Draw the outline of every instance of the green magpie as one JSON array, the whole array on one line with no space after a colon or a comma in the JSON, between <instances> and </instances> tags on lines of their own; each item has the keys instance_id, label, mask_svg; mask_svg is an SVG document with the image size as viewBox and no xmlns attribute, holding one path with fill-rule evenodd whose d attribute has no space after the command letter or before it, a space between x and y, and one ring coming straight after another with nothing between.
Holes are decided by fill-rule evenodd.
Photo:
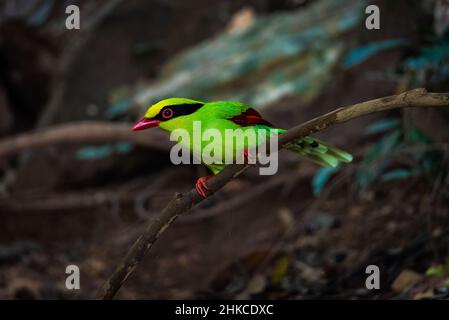
<instances>
[{"instance_id":1,"label":"green magpie","mask_svg":"<svg viewBox=\"0 0 449 320\"><path fill-rule=\"evenodd\" d=\"M262 129L264 135L271 136L272 132L281 134L287 130L277 128L265 119L254 109L245 104L235 101L204 102L183 98L169 98L158 102L148 108L143 118L132 127L136 131L154 127L158 127L170 133L177 129L185 129L192 137L194 134L195 122L200 122L202 133L211 128L221 133L222 137L226 137L226 130L243 130L244 134L255 133L256 138ZM286 149L301 155L320 165L335 167L341 162L347 163L352 161L352 155L310 135L285 145ZM230 151L234 160L241 155L248 159L248 149L258 147L259 139L255 141L245 140L244 144L237 144L224 138L212 141L201 141L199 146L194 146L195 141L191 139L186 143L178 141L198 158L202 160L201 153L195 154L194 150L200 151L214 143L221 145L215 147L222 148L223 159L219 159L214 163L206 163L201 160L211 171L214 175L223 170L226 164L223 157ZM208 188L206 182L212 175L199 178L195 186L198 193L203 198L207 197Z\"/></svg>"}]
</instances>

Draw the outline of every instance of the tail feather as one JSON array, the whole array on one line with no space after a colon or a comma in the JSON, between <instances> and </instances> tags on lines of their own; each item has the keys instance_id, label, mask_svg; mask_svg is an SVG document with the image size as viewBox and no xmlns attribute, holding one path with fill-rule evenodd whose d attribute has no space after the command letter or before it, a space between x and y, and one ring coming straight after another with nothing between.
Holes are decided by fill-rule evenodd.
<instances>
[{"instance_id":1,"label":"tail feather","mask_svg":"<svg viewBox=\"0 0 449 320\"><path fill-rule=\"evenodd\" d=\"M347 163L352 161L353 158L352 155L323 141L316 138L309 136L307 136L302 139L291 143L286 146L288 150L298 153L303 156L320 165L324 166L328 166L335 167L341 162Z\"/></svg>"},{"instance_id":2,"label":"tail feather","mask_svg":"<svg viewBox=\"0 0 449 320\"><path fill-rule=\"evenodd\" d=\"M328 149L328 153L336 158L341 162L348 163L352 161L353 160L353 156L349 153L334 146L326 142L316 138L313 138L321 145L325 145Z\"/></svg>"}]
</instances>

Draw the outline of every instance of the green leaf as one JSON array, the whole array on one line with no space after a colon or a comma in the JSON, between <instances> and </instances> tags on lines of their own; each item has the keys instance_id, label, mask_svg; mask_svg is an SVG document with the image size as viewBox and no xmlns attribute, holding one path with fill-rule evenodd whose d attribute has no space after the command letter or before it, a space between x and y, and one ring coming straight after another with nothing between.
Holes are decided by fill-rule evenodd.
<instances>
[{"instance_id":1,"label":"green leaf","mask_svg":"<svg viewBox=\"0 0 449 320\"><path fill-rule=\"evenodd\" d=\"M398 119L390 118L386 118L379 121L375 122L367 127L365 131L366 134L377 134L379 133L388 131L399 127L401 123L402 122Z\"/></svg>"},{"instance_id":2,"label":"green leaf","mask_svg":"<svg viewBox=\"0 0 449 320\"><path fill-rule=\"evenodd\" d=\"M108 157L108 156L112 155L114 150L112 145L108 144L107 145L99 146L93 146L85 147L77 151L77 158L83 160L94 160Z\"/></svg>"},{"instance_id":3,"label":"green leaf","mask_svg":"<svg viewBox=\"0 0 449 320\"><path fill-rule=\"evenodd\" d=\"M117 143L115 148L117 153L120 154L124 154L128 153L132 151L134 146L133 145L132 143L128 142L120 142L122 143Z\"/></svg>"},{"instance_id":4,"label":"green leaf","mask_svg":"<svg viewBox=\"0 0 449 320\"><path fill-rule=\"evenodd\" d=\"M381 180L384 181L397 180L406 179L417 175L419 173L417 172L409 169L401 168L399 169L395 169L388 172L382 175Z\"/></svg>"},{"instance_id":5,"label":"green leaf","mask_svg":"<svg viewBox=\"0 0 449 320\"><path fill-rule=\"evenodd\" d=\"M426 135L423 131L417 128L414 127L409 129L405 132L405 136L408 141L417 144L428 145L432 143L432 141L430 137Z\"/></svg>"},{"instance_id":6,"label":"green leaf","mask_svg":"<svg viewBox=\"0 0 449 320\"><path fill-rule=\"evenodd\" d=\"M312 186L313 192L316 196L319 195L332 176L339 168L338 164L336 167L321 167L316 173L312 181Z\"/></svg>"},{"instance_id":7,"label":"green leaf","mask_svg":"<svg viewBox=\"0 0 449 320\"><path fill-rule=\"evenodd\" d=\"M287 273L290 264L290 260L286 255L278 260L275 266L274 270L272 274L272 282L276 284L280 283Z\"/></svg>"},{"instance_id":8,"label":"green leaf","mask_svg":"<svg viewBox=\"0 0 449 320\"><path fill-rule=\"evenodd\" d=\"M430 267L426 270L426 276L443 276L445 273L445 268L444 266L440 264L441 265L434 265Z\"/></svg>"},{"instance_id":9,"label":"green leaf","mask_svg":"<svg viewBox=\"0 0 449 320\"><path fill-rule=\"evenodd\" d=\"M114 144L107 144L99 146L90 146L79 149L77 153L76 157L81 160L94 160L106 158L115 154L125 154L131 152L133 149L133 144L128 142L121 142Z\"/></svg>"},{"instance_id":10,"label":"green leaf","mask_svg":"<svg viewBox=\"0 0 449 320\"><path fill-rule=\"evenodd\" d=\"M46 22L54 9L55 4L55 0L51 0L47 1L44 1L39 4L32 12L27 21L31 26L35 27L40 26Z\"/></svg>"},{"instance_id":11,"label":"green leaf","mask_svg":"<svg viewBox=\"0 0 449 320\"><path fill-rule=\"evenodd\" d=\"M371 165L371 163L380 157L386 155L398 146L400 141L401 131L399 130L395 130L381 138L367 153L363 161L364 164Z\"/></svg>"},{"instance_id":12,"label":"green leaf","mask_svg":"<svg viewBox=\"0 0 449 320\"><path fill-rule=\"evenodd\" d=\"M106 110L105 117L109 119L112 119L126 114L129 110L131 105L131 100L127 97L122 97L116 101Z\"/></svg>"},{"instance_id":13,"label":"green leaf","mask_svg":"<svg viewBox=\"0 0 449 320\"><path fill-rule=\"evenodd\" d=\"M417 72L423 70L434 67L437 67L439 63L443 61L449 57L449 43L443 39L442 41L432 46L427 47L423 48L419 55L413 57L406 60L404 64L407 69Z\"/></svg>"},{"instance_id":14,"label":"green leaf","mask_svg":"<svg viewBox=\"0 0 449 320\"><path fill-rule=\"evenodd\" d=\"M382 172L389 162L389 154L393 152L393 150L399 147L400 143L401 131L398 129L389 133L380 139L366 154L363 160L360 168L357 173L357 181L360 187L366 190L375 180L379 178Z\"/></svg>"},{"instance_id":15,"label":"green leaf","mask_svg":"<svg viewBox=\"0 0 449 320\"><path fill-rule=\"evenodd\" d=\"M373 42L356 48L347 54L343 62L343 67L347 69L359 64L365 61L371 57L383 51L405 45L409 42L405 39L389 39L381 41Z\"/></svg>"}]
</instances>

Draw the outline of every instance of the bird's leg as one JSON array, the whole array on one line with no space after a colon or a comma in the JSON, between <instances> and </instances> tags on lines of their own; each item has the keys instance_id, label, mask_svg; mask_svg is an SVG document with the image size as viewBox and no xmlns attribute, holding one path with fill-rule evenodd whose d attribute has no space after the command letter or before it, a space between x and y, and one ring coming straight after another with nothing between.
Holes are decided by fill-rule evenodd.
<instances>
[{"instance_id":1,"label":"bird's leg","mask_svg":"<svg viewBox=\"0 0 449 320\"><path fill-rule=\"evenodd\" d=\"M206 198L207 196L207 191L209 190L206 184L206 181L212 177L214 175L210 175L208 176L200 177L197 181L195 187L196 190L201 197Z\"/></svg>"},{"instance_id":2,"label":"bird's leg","mask_svg":"<svg viewBox=\"0 0 449 320\"><path fill-rule=\"evenodd\" d=\"M251 164L255 164L257 159L257 155L255 158L253 155L249 150L248 148L244 148L243 152L244 160L245 158L245 163Z\"/></svg>"}]
</instances>

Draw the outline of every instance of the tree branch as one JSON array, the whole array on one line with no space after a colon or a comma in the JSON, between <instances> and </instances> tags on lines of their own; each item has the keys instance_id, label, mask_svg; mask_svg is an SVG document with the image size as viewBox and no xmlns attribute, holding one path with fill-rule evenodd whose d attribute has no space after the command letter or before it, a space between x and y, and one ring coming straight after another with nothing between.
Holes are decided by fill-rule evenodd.
<instances>
[{"instance_id":1,"label":"tree branch","mask_svg":"<svg viewBox=\"0 0 449 320\"><path fill-rule=\"evenodd\" d=\"M167 143L165 133L157 131L137 133L130 131L131 124L125 123L117 124L109 122L95 121L83 121L54 126L45 130L28 133L24 133L13 137L8 137L0 140L0 157L12 156L25 150L52 145L72 143L94 143L116 141L128 141L140 146L152 148L163 151L168 151L171 147Z\"/></svg>"},{"instance_id":2,"label":"tree branch","mask_svg":"<svg viewBox=\"0 0 449 320\"><path fill-rule=\"evenodd\" d=\"M429 93L424 89L416 89L401 94L368 101L341 108L292 128L279 136L279 148L290 142L315 132L320 131L332 125L340 123L371 113L407 107L428 107L449 106L449 94ZM184 193L175 195L174 197L156 218L148 222L143 233L136 241L110 277L98 291L96 297L100 299L112 299L123 284L129 277L146 254L159 237L176 219L180 215L187 212L194 206L203 200L194 189ZM228 166L222 171L207 182L210 196L249 167L247 164L236 164Z\"/></svg>"}]
</instances>

